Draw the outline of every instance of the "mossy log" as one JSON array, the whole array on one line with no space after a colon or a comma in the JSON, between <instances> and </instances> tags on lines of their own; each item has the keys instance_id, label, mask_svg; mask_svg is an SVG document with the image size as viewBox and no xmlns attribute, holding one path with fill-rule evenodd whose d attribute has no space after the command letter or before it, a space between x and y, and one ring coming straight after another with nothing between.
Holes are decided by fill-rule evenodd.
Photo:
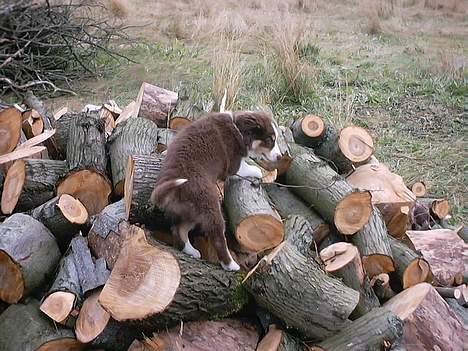
<instances>
[{"instance_id":1,"label":"mossy log","mask_svg":"<svg viewBox=\"0 0 468 351\"><path fill-rule=\"evenodd\" d=\"M352 244L343 242L339 242L331 245L324 249L320 253L320 257L325 264L325 271L341 279L343 283L360 293L360 299L358 304L352 314L353 317L360 317L371 311L372 309L380 306L379 300L372 289L369 279L365 273L359 253L358 249Z\"/></svg>"},{"instance_id":2,"label":"mossy log","mask_svg":"<svg viewBox=\"0 0 468 351\"><path fill-rule=\"evenodd\" d=\"M258 304L278 317L290 328L297 330L304 338L318 340L332 335L343 328L348 323L348 317L355 308L359 300L359 293L345 285L340 281L327 275L314 260L301 254L294 244L286 240L267 255L263 257L257 266L249 273L245 285Z\"/></svg>"},{"instance_id":3,"label":"mossy log","mask_svg":"<svg viewBox=\"0 0 468 351\"><path fill-rule=\"evenodd\" d=\"M283 220L292 215L298 215L304 217L309 223L313 231L313 237L318 246L328 235L330 231L329 225L309 206L305 204L302 200L295 195L287 188L272 184L265 184L264 188L272 202L274 207L279 213Z\"/></svg>"},{"instance_id":4,"label":"mossy log","mask_svg":"<svg viewBox=\"0 0 468 351\"><path fill-rule=\"evenodd\" d=\"M232 231L241 247L249 251L260 252L270 249L278 245L284 239L284 229L281 221L278 215L274 212L269 203L268 196L261 186L257 186L248 180L233 176L226 180L224 188L224 204Z\"/></svg>"},{"instance_id":5,"label":"mossy log","mask_svg":"<svg viewBox=\"0 0 468 351\"><path fill-rule=\"evenodd\" d=\"M79 199L87 209L90 216L100 212L109 202L109 198L112 188L111 184L107 176L107 162L108 160L105 147L106 142L104 125L104 121L97 116L85 114L74 119L69 127L69 138L67 146L67 163L69 171L68 175L61 181L57 188L57 195L67 194L71 195Z\"/></svg>"},{"instance_id":6,"label":"mossy log","mask_svg":"<svg viewBox=\"0 0 468 351\"><path fill-rule=\"evenodd\" d=\"M17 304L9 306L6 311L0 315L0 350L5 351L65 351L80 351L85 349L85 346L76 340L73 332L69 329L59 328L51 322L40 312L38 302L32 298L27 304Z\"/></svg>"},{"instance_id":7,"label":"mossy log","mask_svg":"<svg viewBox=\"0 0 468 351\"><path fill-rule=\"evenodd\" d=\"M46 283L53 272L60 258L60 252L56 242L55 238L44 225L30 216L17 213L7 218L0 226L0 282L0 299L10 303L16 303L22 298L28 295Z\"/></svg>"},{"instance_id":8,"label":"mossy log","mask_svg":"<svg viewBox=\"0 0 468 351\"><path fill-rule=\"evenodd\" d=\"M123 244L122 249L112 271L111 275L103 289L98 301L103 307L115 320L129 322L141 330L159 330L179 324L181 320L185 321L221 318L239 310L247 301L247 295L241 283L242 273L228 272L217 266L199 259L195 259L168 246L161 244L150 238L146 239L144 231L140 228L133 226L133 232Z\"/></svg>"},{"instance_id":9,"label":"mossy log","mask_svg":"<svg viewBox=\"0 0 468 351\"><path fill-rule=\"evenodd\" d=\"M82 227L88 220L88 213L86 209L80 201L67 194L63 194L48 201L31 211L31 216L45 225L52 233L56 238L58 245L62 252L65 251L74 235L78 233Z\"/></svg>"},{"instance_id":10,"label":"mossy log","mask_svg":"<svg viewBox=\"0 0 468 351\"><path fill-rule=\"evenodd\" d=\"M148 155L156 151L158 144L158 129L156 125L147 119L141 118L131 118L121 123L119 123L108 140L108 145L110 157L112 174L112 179L114 187L114 194L119 198L123 196L124 188L125 174L129 156L134 155Z\"/></svg>"},{"instance_id":11,"label":"mossy log","mask_svg":"<svg viewBox=\"0 0 468 351\"><path fill-rule=\"evenodd\" d=\"M335 335L324 340L316 346L311 348L311 351L378 351L386 349L400 339L403 334L404 323L395 313L383 308L377 308L358 319Z\"/></svg>"},{"instance_id":12,"label":"mossy log","mask_svg":"<svg viewBox=\"0 0 468 351\"><path fill-rule=\"evenodd\" d=\"M20 139L22 122L22 116L20 111L14 107L10 107L0 111L0 155L6 154L14 150L18 143Z\"/></svg>"},{"instance_id":13,"label":"mossy log","mask_svg":"<svg viewBox=\"0 0 468 351\"><path fill-rule=\"evenodd\" d=\"M349 183L335 172L325 163L313 154L312 150L296 145L291 145L291 150L293 159L289 168L286 174L286 183L296 186L292 188L294 192L308 203L330 224L334 224L340 233L347 235L352 235L359 231L368 222L372 212L371 197L370 193L366 191L360 191L353 189Z\"/></svg>"},{"instance_id":14,"label":"mossy log","mask_svg":"<svg viewBox=\"0 0 468 351\"><path fill-rule=\"evenodd\" d=\"M59 181L67 172L67 166L65 162L61 161L41 159L21 159L14 162L9 168L5 178L2 195L1 206L3 214L11 214L14 210L19 211L27 211L39 206L53 198L56 193L56 187Z\"/></svg>"},{"instance_id":15,"label":"mossy log","mask_svg":"<svg viewBox=\"0 0 468 351\"><path fill-rule=\"evenodd\" d=\"M262 339L258 345L255 351L307 351L308 347L302 342L293 336L289 334L285 331L278 328L275 324L270 325L267 333Z\"/></svg>"},{"instance_id":16,"label":"mossy log","mask_svg":"<svg viewBox=\"0 0 468 351\"><path fill-rule=\"evenodd\" d=\"M384 308L391 311L401 318L404 322L403 337L402 335L401 345L409 350L432 350L437 349L442 351L463 350L466 345L465 339L466 333L462 321L452 310L443 299L431 285L427 283L421 283L403 291L384 304Z\"/></svg>"},{"instance_id":17,"label":"mossy log","mask_svg":"<svg viewBox=\"0 0 468 351\"><path fill-rule=\"evenodd\" d=\"M424 282L431 282L433 278L431 268L426 260L402 242L390 237L389 239L393 257L395 264L395 273L403 289L406 289L419 283Z\"/></svg>"},{"instance_id":18,"label":"mossy log","mask_svg":"<svg viewBox=\"0 0 468 351\"><path fill-rule=\"evenodd\" d=\"M167 90L145 82L143 82L139 91L134 112L134 117L140 117L148 119L154 122L158 127L165 128L169 127L168 117L172 113L176 106L178 101L178 94L172 91Z\"/></svg>"}]
</instances>

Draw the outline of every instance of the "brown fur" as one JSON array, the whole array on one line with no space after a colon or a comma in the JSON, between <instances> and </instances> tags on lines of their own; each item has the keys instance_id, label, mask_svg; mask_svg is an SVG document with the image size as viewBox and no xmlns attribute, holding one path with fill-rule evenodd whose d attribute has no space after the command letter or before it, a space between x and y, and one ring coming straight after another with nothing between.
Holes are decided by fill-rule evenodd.
<instances>
[{"instance_id":1,"label":"brown fur","mask_svg":"<svg viewBox=\"0 0 468 351\"><path fill-rule=\"evenodd\" d=\"M273 148L275 135L271 118L264 112L239 112L233 114L233 120L228 113L213 113L197 121L180 131L168 149L161 173L151 197L151 202L163 210L173 220L175 241L182 247L189 231L195 227L212 241L221 262L229 265L231 258L227 246L225 236L225 224L216 186L216 180L224 180L238 171L242 158L247 156L253 144L261 152ZM179 185L174 184L176 179L187 179L186 183Z\"/></svg>"}]
</instances>

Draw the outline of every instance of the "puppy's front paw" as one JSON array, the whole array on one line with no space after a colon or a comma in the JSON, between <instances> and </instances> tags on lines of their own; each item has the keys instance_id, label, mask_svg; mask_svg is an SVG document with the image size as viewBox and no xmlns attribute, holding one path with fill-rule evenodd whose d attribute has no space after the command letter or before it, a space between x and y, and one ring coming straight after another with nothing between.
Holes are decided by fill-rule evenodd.
<instances>
[{"instance_id":1,"label":"puppy's front paw","mask_svg":"<svg viewBox=\"0 0 468 351\"><path fill-rule=\"evenodd\" d=\"M185 246L182 251L192 257L199 259L201 258L201 254L198 250L193 247L189 241L188 240L185 244Z\"/></svg>"},{"instance_id":2,"label":"puppy's front paw","mask_svg":"<svg viewBox=\"0 0 468 351\"><path fill-rule=\"evenodd\" d=\"M248 167L243 175L243 176L248 177L252 177L260 179L263 177L261 170L257 167L252 165L248 165Z\"/></svg>"},{"instance_id":3,"label":"puppy's front paw","mask_svg":"<svg viewBox=\"0 0 468 351\"><path fill-rule=\"evenodd\" d=\"M227 271L237 271L241 268L240 267L234 260L230 260L232 261L228 264L227 265L222 262L220 262L223 269Z\"/></svg>"}]
</instances>

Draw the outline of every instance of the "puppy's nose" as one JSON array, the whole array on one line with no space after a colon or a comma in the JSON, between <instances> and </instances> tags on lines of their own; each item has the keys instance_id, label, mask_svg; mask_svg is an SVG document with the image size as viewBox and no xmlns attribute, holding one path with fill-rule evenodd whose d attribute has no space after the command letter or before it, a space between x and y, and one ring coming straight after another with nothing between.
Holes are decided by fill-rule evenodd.
<instances>
[{"instance_id":1,"label":"puppy's nose","mask_svg":"<svg viewBox=\"0 0 468 351\"><path fill-rule=\"evenodd\" d=\"M281 156L280 154L276 156L276 161L280 161L282 158L282 154Z\"/></svg>"}]
</instances>

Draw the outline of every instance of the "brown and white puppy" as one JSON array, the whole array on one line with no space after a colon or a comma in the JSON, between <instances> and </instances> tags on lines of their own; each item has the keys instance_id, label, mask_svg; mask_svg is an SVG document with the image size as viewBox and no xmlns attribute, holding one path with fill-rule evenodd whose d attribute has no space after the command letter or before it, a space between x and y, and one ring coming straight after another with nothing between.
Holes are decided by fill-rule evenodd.
<instances>
[{"instance_id":1,"label":"brown and white puppy","mask_svg":"<svg viewBox=\"0 0 468 351\"><path fill-rule=\"evenodd\" d=\"M277 128L271 117L263 112L237 112L235 113L213 113L197 121L180 131L168 148L161 172L151 197L151 203L164 211L173 222L172 230L176 243L182 251L194 257L200 258L200 252L191 245L188 237L189 231L195 228L209 238L215 247L222 267L227 270L238 270L239 266L232 258L228 249L225 236L225 224L221 207L219 202L216 181L223 180L232 175L237 174L241 176L261 178L260 168L246 164L245 159L249 156L259 156L275 161L281 158L281 154L276 144Z\"/></svg>"}]
</instances>

